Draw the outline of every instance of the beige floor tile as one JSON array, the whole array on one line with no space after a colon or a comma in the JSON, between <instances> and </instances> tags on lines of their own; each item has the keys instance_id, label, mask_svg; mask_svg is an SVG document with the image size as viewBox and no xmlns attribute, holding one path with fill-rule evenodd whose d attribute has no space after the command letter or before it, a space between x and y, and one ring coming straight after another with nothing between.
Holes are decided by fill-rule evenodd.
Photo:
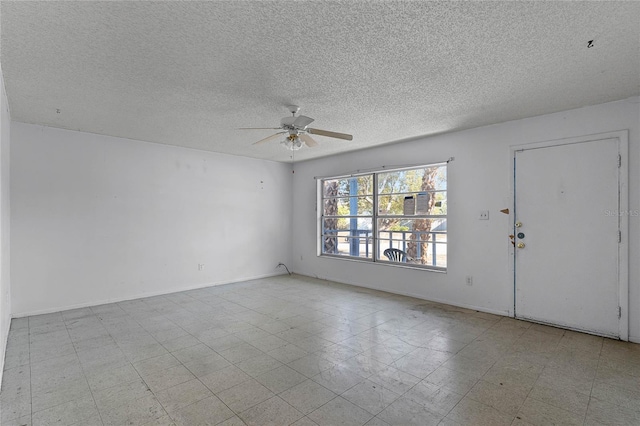
<instances>
[{"instance_id":1,"label":"beige floor tile","mask_svg":"<svg viewBox=\"0 0 640 426\"><path fill-rule=\"evenodd\" d=\"M325 370L311 379L328 389L338 394L342 393L361 382L365 379L355 373L349 368L341 366L338 366Z\"/></svg>"},{"instance_id":2,"label":"beige floor tile","mask_svg":"<svg viewBox=\"0 0 640 426\"><path fill-rule=\"evenodd\" d=\"M165 354L157 357L149 358L145 360L140 361L133 364L134 368L138 371L139 374L149 374L179 365L181 363L171 354Z\"/></svg>"},{"instance_id":3,"label":"beige floor tile","mask_svg":"<svg viewBox=\"0 0 640 426\"><path fill-rule=\"evenodd\" d=\"M323 371L336 366L336 364L317 354L311 354L295 360L287 364L291 368L304 375L309 378L313 377Z\"/></svg>"},{"instance_id":4,"label":"beige floor tile","mask_svg":"<svg viewBox=\"0 0 640 426\"><path fill-rule=\"evenodd\" d=\"M289 425L293 423L304 416L298 411L283 400L277 396L275 396L239 414L240 418L249 426L274 426Z\"/></svg>"},{"instance_id":5,"label":"beige floor tile","mask_svg":"<svg viewBox=\"0 0 640 426\"><path fill-rule=\"evenodd\" d=\"M0 424L4 424L15 419L30 416L32 412L32 403L29 390L29 386L26 386L25 389L19 388L17 389L3 384L2 393L0 393ZM6 378L3 377L3 382L6 383ZM5 376L7 375L5 371Z\"/></svg>"},{"instance_id":6,"label":"beige floor tile","mask_svg":"<svg viewBox=\"0 0 640 426\"><path fill-rule=\"evenodd\" d=\"M168 340L161 342L162 346L169 352L175 352L179 351L183 349L202 344L198 339L193 336L189 334L184 334L184 335Z\"/></svg>"},{"instance_id":7,"label":"beige floor tile","mask_svg":"<svg viewBox=\"0 0 640 426\"><path fill-rule=\"evenodd\" d=\"M341 397L336 397L328 403L314 411L308 415L309 419L321 426L346 425L358 426L366 424L374 415Z\"/></svg>"},{"instance_id":8,"label":"beige floor tile","mask_svg":"<svg viewBox=\"0 0 640 426\"><path fill-rule=\"evenodd\" d=\"M218 393L217 395L230 409L236 413L239 413L248 409L274 396L275 394L254 379L250 379L226 390Z\"/></svg>"},{"instance_id":9,"label":"beige floor tile","mask_svg":"<svg viewBox=\"0 0 640 426\"><path fill-rule=\"evenodd\" d=\"M578 414L553 406L541 401L536 400L528 397L516 416L520 419L537 425L561 424L564 425L581 425L584 419L584 415Z\"/></svg>"},{"instance_id":10,"label":"beige floor tile","mask_svg":"<svg viewBox=\"0 0 640 426\"><path fill-rule=\"evenodd\" d=\"M156 392L155 395L158 400L162 405L169 415L182 408L213 395L207 387L202 384L199 380L194 379L163 390Z\"/></svg>"},{"instance_id":11,"label":"beige floor tile","mask_svg":"<svg viewBox=\"0 0 640 426\"><path fill-rule=\"evenodd\" d=\"M310 337L296 341L294 342L296 346L310 353L314 353L322 350L335 344L316 335Z\"/></svg>"},{"instance_id":12,"label":"beige floor tile","mask_svg":"<svg viewBox=\"0 0 640 426\"><path fill-rule=\"evenodd\" d=\"M231 334L229 334L219 337L211 337L205 336L199 337L200 342L201 341L215 351L219 353L232 348L246 343L241 339Z\"/></svg>"},{"instance_id":13,"label":"beige floor tile","mask_svg":"<svg viewBox=\"0 0 640 426\"><path fill-rule=\"evenodd\" d=\"M461 342L440 335L435 337L428 341L424 348L426 348L448 353L454 356L468 344Z\"/></svg>"},{"instance_id":14,"label":"beige floor tile","mask_svg":"<svg viewBox=\"0 0 640 426\"><path fill-rule=\"evenodd\" d=\"M162 370L153 373L143 374L142 377L145 382L153 392L157 392L191 380L196 377L186 368L182 365L177 365L177 366Z\"/></svg>"},{"instance_id":15,"label":"beige floor tile","mask_svg":"<svg viewBox=\"0 0 640 426\"><path fill-rule=\"evenodd\" d=\"M91 396L85 396L84 398L68 402L32 414L32 424L35 426L57 424L73 424L90 418L98 415L98 411L93 399Z\"/></svg>"},{"instance_id":16,"label":"beige floor tile","mask_svg":"<svg viewBox=\"0 0 640 426\"><path fill-rule=\"evenodd\" d=\"M389 424L378 417L374 417L366 423L365 426L390 426Z\"/></svg>"},{"instance_id":17,"label":"beige floor tile","mask_svg":"<svg viewBox=\"0 0 640 426\"><path fill-rule=\"evenodd\" d=\"M306 415L319 408L336 397L336 394L315 382L311 380L307 380L281 393L279 396L288 403L302 413Z\"/></svg>"},{"instance_id":18,"label":"beige floor tile","mask_svg":"<svg viewBox=\"0 0 640 426\"><path fill-rule=\"evenodd\" d=\"M403 397L398 399L376 416L390 425L400 425L407 426L411 425L422 426L438 425L443 417L428 410L422 405L417 403L410 399Z\"/></svg>"},{"instance_id":19,"label":"beige floor tile","mask_svg":"<svg viewBox=\"0 0 640 426\"><path fill-rule=\"evenodd\" d=\"M468 358L457 354L442 364L443 367L463 373L468 376L479 378L481 377L492 367L496 360L491 358Z\"/></svg>"},{"instance_id":20,"label":"beige floor tile","mask_svg":"<svg viewBox=\"0 0 640 426\"><path fill-rule=\"evenodd\" d=\"M341 344L337 343L320 350L315 353L319 355L334 363L339 363L355 356L362 352Z\"/></svg>"},{"instance_id":21,"label":"beige floor tile","mask_svg":"<svg viewBox=\"0 0 640 426\"><path fill-rule=\"evenodd\" d=\"M208 356L191 361L185 363L184 366L194 375L199 378L207 375L227 367L231 366L232 364L221 356L216 353Z\"/></svg>"},{"instance_id":22,"label":"beige floor tile","mask_svg":"<svg viewBox=\"0 0 640 426\"><path fill-rule=\"evenodd\" d=\"M282 366L283 364L279 361L265 354L265 355L254 357L238 363L236 366L252 377L254 377L272 370Z\"/></svg>"},{"instance_id":23,"label":"beige floor tile","mask_svg":"<svg viewBox=\"0 0 640 426\"><path fill-rule=\"evenodd\" d=\"M471 399L484 404L510 416L514 416L523 404L527 397L528 393L528 389L521 389L511 386L504 386L498 385L482 380L480 380L469 392L466 396Z\"/></svg>"},{"instance_id":24,"label":"beige floor tile","mask_svg":"<svg viewBox=\"0 0 640 426\"><path fill-rule=\"evenodd\" d=\"M216 396L212 396L180 409L173 413L172 417L177 426L190 426L197 425L202 426L217 425L230 418L234 417L234 413L221 401Z\"/></svg>"},{"instance_id":25,"label":"beige floor tile","mask_svg":"<svg viewBox=\"0 0 640 426\"><path fill-rule=\"evenodd\" d=\"M152 393L144 381L138 379L131 382L127 383L114 386L114 387L92 392L94 399L99 410L116 410L123 404L129 401L151 396Z\"/></svg>"},{"instance_id":26,"label":"beige floor tile","mask_svg":"<svg viewBox=\"0 0 640 426\"><path fill-rule=\"evenodd\" d=\"M317 423L314 422L307 417L303 417L295 422L290 426L317 426Z\"/></svg>"},{"instance_id":27,"label":"beige floor tile","mask_svg":"<svg viewBox=\"0 0 640 426\"><path fill-rule=\"evenodd\" d=\"M594 380L598 366L598 358L593 358L579 357L559 358L557 355L543 368L552 374L556 374L560 373L575 379Z\"/></svg>"},{"instance_id":28,"label":"beige floor tile","mask_svg":"<svg viewBox=\"0 0 640 426\"><path fill-rule=\"evenodd\" d=\"M140 425L148 423L167 415L162 406L153 395L124 402L118 407L100 411L100 415L104 424L116 426L121 425Z\"/></svg>"},{"instance_id":29,"label":"beige floor tile","mask_svg":"<svg viewBox=\"0 0 640 426\"><path fill-rule=\"evenodd\" d=\"M587 425L600 425L633 426L640 424L640 411L612 404L595 398L591 398L587 412L585 423Z\"/></svg>"},{"instance_id":30,"label":"beige floor tile","mask_svg":"<svg viewBox=\"0 0 640 426\"><path fill-rule=\"evenodd\" d=\"M354 372L364 378L367 378L374 374L378 373L388 368L389 366L376 360L377 359L367 356L364 353L348 359L344 361L340 362L340 365L345 366L349 368Z\"/></svg>"},{"instance_id":31,"label":"beige floor tile","mask_svg":"<svg viewBox=\"0 0 640 426\"><path fill-rule=\"evenodd\" d=\"M367 379L343 393L341 396L347 400L364 409L370 413L376 415L397 399L401 395Z\"/></svg>"},{"instance_id":32,"label":"beige floor tile","mask_svg":"<svg viewBox=\"0 0 640 426\"><path fill-rule=\"evenodd\" d=\"M32 426L31 415L27 415L22 417L16 418L10 420L4 421L1 424L4 426Z\"/></svg>"},{"instance_id":33,"label":"beige floor tile","mask_svg":"<svg viewBox=\"0 0 640 426\"><path fill-rule=\"evenodd\" d=\"M247 343L243 343L237 346L219 352L221 356L231 363L236 364L245 360L260 356L265 356L265 353L253 346Z\"/></svg>"},{"instance_id":34,"label":"beige floor tile","mask_svg":"<svg viewBox=\"0 0 640 426\"><path fill-rule=\"evenodd\" d=\"M421 379L410 374L392 367L387 367L387 368L370 376L368 380L381 385L399 394L403 394L417 384Z\"/></svg>"},{"instance_id":35,"label":"beige floor tile","mask_svg":"<svg viewBox=\"0 0 640 426\"><path fill-rule=\"evenodd\" d=\"M139 379L140 377L134 367L130 363L117 367L105 369L92 373L86 375L86 379L92 391L96 391Z\"/></svg>"},{"instance_id":36,"label":"beige floor tile","mask_svg":"<svg viewBox=\"0 0 640 426\"><path fill-rule=\"evenodd\" d=\"M234 416L218 424L217 426L246 426L246 425L238 416Z\"/></svg>"},{"instance_id":37,"label":"beige floor tile","mask_svg":"<svg viewBox=\"0 0 640 426\"><path fill-rule=\"evenodd\" d=\"M425 378L424 381L460 394L466 394L475 384L479 380L477 377L468 375L464 373L444 367L440 367Z\"/></svg>"},{"instance_id":38,"label":"beige floor tile","mask_svg":"<svg viewBox=\"0 0 640 426\"><path fill-rule=\"evenodd\" d=\"M288 344L278 348L271 351L267 352L268 355L286 364L308 355L308 352L292 344Z\"/></svg>"},{"instance_id":39,"label":"beige floor tile","mask_svg":"<svg viewBox=\"0 0 640 426\"><path fill-rule=\"evenodd\" d=\"M444 387L438 387L438 386L426 381L422 381L412 388L406 393L403 396L425 407L430 412L444 416L462 399L464 395L456 393Z\"/></svg>"},{"instance_id":40,"label":"beige floor tile","mask_svg":"<svg viewBox=\"0 0 640 426\"><path fill-rule=\"evenodd\" d=\"M595 383L591 393L591 397L606 402L616 405L628 408L635 411L640 411L640 377L638 380L638 387L634 390L612 385L600 383Z\"/></svg>"},{"instance_id":41,"label":"beige floor tile","mask_svg":"<svg viewBox=\"0 0 640 426\"><path fill-rule=\"evenodd\" d=\"M81 377L71 381L67 381L49 389L32 392L31 397L32 411L35 412L50 408L63 403L75 400L81 399L90 393L90 389L86 379L87 378Z\"/></svg>"},{"instance_id":42,"label":"beige floor tile","mask_svg":"<svg viewBox=\"0 0 640 426\"><path fill-rule=\"evenodd\" d=\"M474 359L478 358L483 359L492 359L497 360L507 353L512 345L512 343L508 339L506 342L502 339L481 340L485 334L467 345L457 353L458 355Z\"/></svg>"},{"instance_id":43,"label":"beige floor tile","mask_svg":"<svg viewBox=\"0 0 640 426\"><path fill-rule=\"evenodd\" d=\"M257 376L256 380L273 392L277 394L289 389L294 386L307 380L307 377L301 374L287 366L285 365Z\"/></svg>"},{"instance_id":44,"label":"beige floor tile","mask_svg":"<svg viewBox=\"0 0 640 426\"><path fill-rule=\"evenodd\" d=\"M456 405L446 417L449 419L464 425L485 426L491 426L510 425L514 418L514 416L506 414L484 404L465 397Z\"/></svg>"},{"instance_id":45,"label":"beige floor tile","mask_svg":"<svg viewBox=\"0 0 640 426\"><path fill-rule=\"evenodd\" d=\"M601 354L603 356L609 358L640 363L639 356L640 358L640 345L632 343L619 341L610 339L604 339Z\"/></svg>"},{"instance_id":46,"label":"beige floor tile","mask_svg":"<svg viewBox=\"0 0 640 426\"><path fill-rule=\"evenodd\" d=\"M236 385L251 379L251 377L235 366L228 366L201 377L198 379L215 394L230 388Z\"/></svg>"},{"instance_id":47,"label":"beige floor tile","mask_svg":"<svg viewBox=\"0 0 640 426\"><path fill-rule=\"evenodd\" d=\"M385 346L383 342L376 345L361 353L361 355L371 358L379 362L387 365L392 364L396 360L406 355L407 352L396 350L392 348Z\"/></svg>"},{"instance_id":48,"label":"beige floor tile","mask_svg":"<svg viewBox=\"0 0 640 426\"><path fill-rule=\"evenodd\" d=\"M144 426L175 426L175 422L167 415L166 415L154 420L149 423L145 423Z\"/></svg>"},{"instance_id":49,"label":"beige floor tile","mask_svg":"<svg viewBox=\"0 0 640 426\"><path fill-rule=\"evenodd\" d=\"M538 378L536 385L551 388L567 389L571 391L589 395L591 392L593 384L593 380L583 378L579 379L574 377L570 377L565 375L560 372L551 370L544 370Z\"/></svg>"},{"instance_id":50,"label":"beige floor tile","mask_svg":"<svg viewBox=\"0 0 640 426\"><path fill-rule=\"evenodd\" d=\"M569 387L556 386L550 387L539 381L533 388L529 394L530 398L547 403L547 404L579 414L584 415L587 409L589 401L589 394L585 393L579 392Z\"/></svg>"},{"instance_id":51,"label":"beige floor tile","mask_svg":"<svg viewBox=\"0 0 640 426\"><path fill-rule=\"evenodd\" d=\"M486 374L482 376L482 380L492 383L499 386L505 386L522 391L529 391L536 382L539 376L530 374L530 372L503 366L495 366L488 370Z\"/></svg>"},{"instance_id":52,"label":"beige floor tile","mask_svg":"<svg viewBox=\"0 0 640 426\"><path fill-rule=\"evenodd\" d=\"M201 343L197 343L180 349L172 352L172 355L179 360L183 364L203 358L217 355L212 349L205 345Z\"/></svg>"},{"instance_id":53,"label":"beige floor tile","mask_svg":"<svg viewBox=\"0 0 640 426\"><path fill-rule=\"evenodd\" d=\"M276 336L271 335L267 335L267 336L257 339L248 340L247 342L253 346L264 352L268 352L268 351L276 349L285 345L289 342Z\"/></svg>"},{"instance_id":54,"label":"beige floor tile","mask_svg":"<svg viewBox=\"0 0 640 426\"><path fill-rule=\"evenodd\" d=\"M429 375L439 367L451 357L450 353L430 349L420 348L410 353L395 361L393 364L398 369L411 374L422 379Z\"/></svg>"}]
</instances>

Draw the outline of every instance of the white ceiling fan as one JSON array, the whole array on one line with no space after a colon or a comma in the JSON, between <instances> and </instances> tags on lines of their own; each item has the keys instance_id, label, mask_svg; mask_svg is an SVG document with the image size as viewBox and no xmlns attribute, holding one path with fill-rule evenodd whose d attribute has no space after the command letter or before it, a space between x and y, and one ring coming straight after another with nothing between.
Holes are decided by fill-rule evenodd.
<instances>
[{"instance_id":1,"label":"white ceiling fan","mask_svg":"<svg viewBox=\"0 0 640 426\"><path fill-rule=\"evenodd\" d=\"M313 148L319 144L309 135L311 134L352 141L353 136L348 134L335 132L312 128L307 127L315 119L301 115L295 116L300 109L297 105L291 105L286 108L292 113L292 117L285 117L281 119L280 127L272 128L243 128L240 130L255 130L266 129L281 130L281 131L258 141L253 144L255 145L270 141L286 134L285 138L280 143L287 149L294 151L300 149L303 144Z\"/></svg>"}]
</instances>

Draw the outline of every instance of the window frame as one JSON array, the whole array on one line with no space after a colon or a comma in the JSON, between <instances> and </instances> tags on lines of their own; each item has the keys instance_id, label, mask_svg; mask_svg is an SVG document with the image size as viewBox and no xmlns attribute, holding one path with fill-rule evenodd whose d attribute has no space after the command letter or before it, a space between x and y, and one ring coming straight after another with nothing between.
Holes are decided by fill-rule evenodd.
<instances>
[{"instance_id":1,"label":"window frame","mask_svg":"<svg viewBox=\"0 0 640 426\"><path fill-rule=\"evenodd\" d=\"M397 267L410 268L440 272L447 272L448 258L444 266L404 262L397 262L386 259L382 252L387 248L380 247L381 241L401 241L393 239L393 231L378 231L380 219L443 219L448 222L448 162L442 162L393 168L383 168L357 173L317 178L317 216L318 220L317 245L317 256L351 261L378 263ZM428 192L433 193L444 192L447 203L447 210L445 214L415 214L411 215L397 214L380 214L379 201L381 196L401 196L407 194L417 194L425 191L380 193L379 182L379 176L383 174L413 170L428 169L435 167L445 167L445 189L436 189ZM358 195L345 195L325 196L325 182L335 180L344 180L371 175L372 185L372 211L370 215L325 215L325 199L347 199L351 197L363 197ZM354 238L367 238L365 256L370 251L370 255L366 257L333 253L325 253L325 240L328 235L324 232L325 226L325 220L337 219L365 219L371 220L370 236L341 236L336 238L346 238L349 242ZM429 240L428 244L436 246L443 244L447 248L446 252L448 257L448 230L443 231L434 231L447 235L444 242L433 242ZM380 238L379 232L387 232L391 234L389 239ZM343 232L354 232L350 228ZM398 232L411 232L409 231L394 231ZM369 251L369 242L372 246ZM356 232L360 231L356 227Z\"/></svg>"}]
</instances>

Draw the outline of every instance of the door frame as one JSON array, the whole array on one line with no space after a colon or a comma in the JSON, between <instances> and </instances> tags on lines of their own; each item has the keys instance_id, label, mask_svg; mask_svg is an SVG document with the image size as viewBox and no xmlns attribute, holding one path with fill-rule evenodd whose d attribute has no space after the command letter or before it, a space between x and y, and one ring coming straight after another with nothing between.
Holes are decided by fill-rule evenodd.
<instances>
[{"instance_id":1,"label":"door frame","mask_svg":"<svg viewBox=\"0 0 640 426\"><path fill-rule=\"evenodd\" d=\"M619 340L629 341L629 215L621 212L629 212L628 161L628 130L613 131L589 135L530 143L510 145L509 198L510 209L507 235L515 233L515 226L516 196L515 192L516 166L516 153L527 150L596 141L606 139L618 139L621 164L618 170L619 186L619 203L618 208L619 228L622 236L621 241L618 245L618 302L621 309L619 323ZM512 308L511 317L516 318L516 248L509 243L510 269L513 281L512 292Z\"/></svg>"}]
</instances>

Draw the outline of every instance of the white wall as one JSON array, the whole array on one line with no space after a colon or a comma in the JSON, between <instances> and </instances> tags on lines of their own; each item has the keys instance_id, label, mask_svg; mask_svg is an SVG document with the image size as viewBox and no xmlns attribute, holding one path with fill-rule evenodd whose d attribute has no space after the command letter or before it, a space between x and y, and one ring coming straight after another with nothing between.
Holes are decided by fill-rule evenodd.
<instances>
[{"instance_id":1,"label":"white wall","mask_svg":"<svg viewBox=\"0 0 640 426\"><path fill-rule=\"evenodd\" d=\"M291 263L291 166L284 164L13 122L11 160L11 239L12 306L15 317L175 291L284 273L284 269L276 269L278 262ZM197 264L205 264L200 272Z\"/></svg>"},{"instance_id":2,"label":"white wall","mask_svg":"<svg viewBox=\"0 0 640 426\"><path fill-rule=\"evenodd\" d=\"M510 175L513 166L509 146L628 129L629 133L629 201L631 210L640 210L640 97L625 100L468 130L429 137L423 139L304 162L297 165L294 181L293 269L298 273L473 308L484 311L508 315L513 312L513 279L510 267L512 261L508 237L510 233L509 217L498 211L511 206ZM316 184L313 176L330 176L385 166L399 166L443 161L455 156L448 168L448 221L449 261L447 273L392 267L384 265L317 257ZM640 217L629 218L630 236L630 339L640 343L640 261ZM490 210L490 221L478 221L479 210ZM464 279L469 275L474 276L473 286L467 286Z\"/></svg>"},{"instance_id":3,"label":"white wall","mask_svg":"<svg viewBox=\"0 0 640 426\"><path fill-rule=\"evenodd\" d=\"M9 195L10 181L9 169L10 161L9 155L10 145L10 116L2 72L0 68L0 381L1 383L4 364L6 346L11 320L10 277L10 236L9 232L10 218L10 199Z\"/></svg>"}]
</instances>

